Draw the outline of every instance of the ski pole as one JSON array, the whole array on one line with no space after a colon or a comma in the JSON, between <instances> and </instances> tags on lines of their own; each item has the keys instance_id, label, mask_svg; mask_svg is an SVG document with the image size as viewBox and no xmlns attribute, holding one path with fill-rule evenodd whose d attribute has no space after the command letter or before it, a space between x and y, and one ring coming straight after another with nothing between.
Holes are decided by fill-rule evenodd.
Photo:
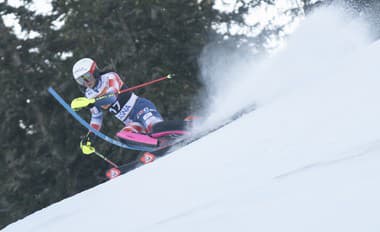
<instances>
[{"instance_id":1,"label":"ski pole","mask_svg":"<svg viewBox=\"0 0 380 232\"><path fill-rule=\"evenodd\" d=\"M121 172L119 166L117 165L113 162L100 153L96 151L94 153L99 157L101 158L112 166L114 167L112 168L110 168L106 173L106 175L108 179L112 179L117 177L120 176Z\"/></svg>"},{"instance_id":2,"label":"ski pole","mask_svg":"<svg viewBox=\"0 0 380 232\"><path fill-rule=\"evenodd\" d=\"M114 93L110 93L99 97L89 99L89 98L84 97L80 97L73 99L71 103L71 107L74 111L78 111L86 107L92 107L90 106L96 103L94 102L103 101L107 101L108 98L112 98L116 95ZM136 89L156 83L162 81L166 79L170 79L175 75L173 74L169 74L167 75L159 78L142 84L132 87L122 90L118 92L120 94L135 90Z\"/></svg>"},{"instance_id":3,"label":"ski pole","mask_svg":"<svg viewBox=\"0 0 380 232\"><path fill-rule=\"evenodd\" d=\"M99 157L101 158L108 163L114 167L118 169L120 167L113 162L100 153L96 151L94 153Z\"/></svg>"},{"instance_id":4,"label":"ski pole","mask_svg":"<svg viewBox=\"0 0 380 232\"><path fill-rule=\"evenodd\" d=\"M168 74L168 75L161 77L151 81L146 82L142 84L119 91L119 94L124 93L135 90L139 88L140 88L156 83L164 80L173 78L174 76L174 74Z\"/></svg>"}]
</instances>

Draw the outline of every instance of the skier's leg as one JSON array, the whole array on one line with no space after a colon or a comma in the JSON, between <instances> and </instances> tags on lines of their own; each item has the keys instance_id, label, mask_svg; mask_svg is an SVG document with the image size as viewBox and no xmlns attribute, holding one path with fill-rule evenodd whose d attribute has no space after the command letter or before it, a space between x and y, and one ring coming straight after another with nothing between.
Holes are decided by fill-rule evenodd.
<instances>
[{"instance_id":1,"label":"skier's leg","mask_svg":"<svg viewBox=\"0 0 380 232\"><path fill-rule=\"evenodd\" d=\"M147 133L151 132L153 125L154 125L160 122L164 121L161 115L158 111L154 104L150 101L144 98L139 98L136 103L131 113L130 120L135 121L133 122L138 122L142 125L143 125Z\"/></svg>"}]
</instances>

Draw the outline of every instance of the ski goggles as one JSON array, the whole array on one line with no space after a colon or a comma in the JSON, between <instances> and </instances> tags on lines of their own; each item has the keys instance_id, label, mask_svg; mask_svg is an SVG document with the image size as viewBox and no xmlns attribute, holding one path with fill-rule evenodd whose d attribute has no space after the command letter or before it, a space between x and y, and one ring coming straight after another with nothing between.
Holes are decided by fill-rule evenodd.
<instances>
[{"instance_id":1,"label":"ski goggles","mask_svg":"<svg viewBox=\"0 0 380 232\"><path fill-rule=\"evenodd\" d=\"M76 80L80 85L84 85L86 83L91 82L89 81L94 80L94 78L93 74L92 74L89 72L88 72L84 74L76 79Z\"/></svg>"}]
</instances>

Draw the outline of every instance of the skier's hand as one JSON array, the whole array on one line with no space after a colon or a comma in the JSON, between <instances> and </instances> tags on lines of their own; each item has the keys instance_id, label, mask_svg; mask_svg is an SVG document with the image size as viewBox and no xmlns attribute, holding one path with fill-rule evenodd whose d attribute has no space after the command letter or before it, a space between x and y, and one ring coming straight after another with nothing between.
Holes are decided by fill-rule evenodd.
<instances>
[{"instance_id":1,"label":"skier's hand","mask_svg":"<svg viewBox=\"0 0 380 232\"><path fill-rule=\"evenodd\" d=\"M80 147L83 154L88 155L90 155L94 153L95 152L95 148L91 145L91 141L95 140L94 139L94 134L90 132L89 131L86 135L81 137Z\"/></svg>"},{"instance_id":2,"label":"skier's hand","mask_svg":"<svg viewBox=\"0 0 380 232\"><path fill-rule=\"evenodd\" d=\"M79 97L74 99L73 99L71 103L71 107L74 111L78 111L84 108L90 108L95 105L96 99L89 99L85 97Z\"/></svg>"}]
</instances>

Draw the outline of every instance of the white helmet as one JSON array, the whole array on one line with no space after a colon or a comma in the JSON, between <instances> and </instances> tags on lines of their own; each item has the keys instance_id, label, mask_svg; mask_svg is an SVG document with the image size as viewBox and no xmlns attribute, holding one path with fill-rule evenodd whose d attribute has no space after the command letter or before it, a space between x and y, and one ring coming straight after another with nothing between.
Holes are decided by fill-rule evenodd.
<instances>
[{"instance_id":1,"label":"white helmet","mask_svg":"<svg viewBox=\"0 0 380 232\"><path fill-rule=\"evenodd\" d=\"M75 81L82 86L84 86L84 83L92 78L93 78L97 79L99 75L99 70L94 60L93 60L89 58L82 58L75 63L72 69L72 71Z\"/></svg>"}]
</instances>

